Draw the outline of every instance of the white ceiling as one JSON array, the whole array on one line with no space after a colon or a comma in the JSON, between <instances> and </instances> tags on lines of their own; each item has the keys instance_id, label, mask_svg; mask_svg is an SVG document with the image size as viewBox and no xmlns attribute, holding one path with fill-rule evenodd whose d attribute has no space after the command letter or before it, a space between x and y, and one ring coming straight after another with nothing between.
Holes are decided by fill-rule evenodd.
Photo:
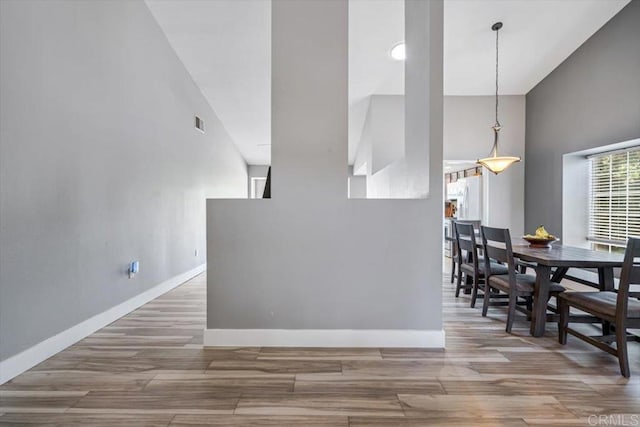
<instances>
[{"instance_id":1,"label":"white ceiling","mask_svg":"<svg viewBox=\"0 0 640 427\"><path fill-rule=\"evenodd\" d=\"M487 95L495 92L495 33L490 28L493 23L500 21L505 25L500 31L500 94L525 94L529 91L628 3L628 0L445 0L444 48L444 89L446 95Z\"/></svg>"},{"instance_id":2,"label":"white ceiling","mask_svg":"<svg viewBox=\"0 0 640 427\"><path fill-rule=\"evenodd\" d=\"M500 94L525 94L629 2L629 0L446 0L444 33L444 89L446 95L488 95L494 92L495 33L489 28L495 21L502 21L504 26L500 33ZM169 41L235 142L248 164L270 164L270 78L270 0L145 0ZM349 163L353 161L368 106L368 97L373 94L403 94L403 64L389 58L389 49L404 37L403 1L394 0L350 0L349 57Z\"/></svg>"}]
</instances>

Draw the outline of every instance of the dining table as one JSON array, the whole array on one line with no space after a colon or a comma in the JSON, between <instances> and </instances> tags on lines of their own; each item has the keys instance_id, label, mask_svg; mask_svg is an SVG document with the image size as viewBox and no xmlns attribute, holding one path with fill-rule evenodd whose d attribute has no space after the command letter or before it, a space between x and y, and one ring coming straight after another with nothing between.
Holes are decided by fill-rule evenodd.
<instances>
[{"instance_id":1,"label":"dining table","mask_svg":"<svg viewBox=\"0 0 640 427\"><path fill-rule=\"evenodd\" d=\"M535 271L536 277L532 317L530 328L530 334L535 337L543 336L545 332L547 319L547 303L549 299L549 291L552 282L560 283L562 279L568 276L569 269L596 269L598 274L598 283L584 283L604 291L614 290L614 269L622 267L624 254L593 250L586 248L555 244L545 247L532 246L529 242L521 238L512 238L512 249L514 257L521 261L527 262ZM480 248L483 244L481 236L477 236L476 241ZM455 237L447 239L455 242Z\"/></svg>"},{"instance_id":2,"label":"dining table","mask_svg":"<svg viewBox=\"0 0 640 427\"><path fill-rule=\"evenodd\" d=\"M536 277L532 318L530 329L530 334L535 337L544 336L547 317L547 304L549 297L549 290L552 282L559 283L571 268L596 269L598 273L598 283L592 284L602 291L614 290L614 268L621 267L623 263L623 254L592 250L591 249L554 244L550 247L534 247L524 240L520 239L512 239L513 256L521 260L532 263L536 273Z\"/></svg>"}]
</instances>

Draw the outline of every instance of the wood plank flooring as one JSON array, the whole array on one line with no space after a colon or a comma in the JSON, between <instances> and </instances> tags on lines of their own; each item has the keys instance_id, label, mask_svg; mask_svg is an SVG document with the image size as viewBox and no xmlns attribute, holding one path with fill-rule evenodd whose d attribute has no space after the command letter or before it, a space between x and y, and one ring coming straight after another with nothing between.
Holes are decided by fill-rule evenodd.
<instances>
[{"instance_id":1,"label":"wood plank flooring","mask_svg":"<svg viewBox=\"0 0 640 427\"><path fill-rule=\"evenodd\" d=\"M616 359L569 336L568 346L557 345L555 325L550 325L544 338L532 338L523 316L516 321L512 335L504 333L504 309L492 307L487 318L481 318L480 309L469 309L467 296L453 297L453 286L444 280L443 310L447 340L447 350L396 349L202 348L202 335L205 324L205 275L201 275L106 327L0 387L0 425L35 424L39 425L172 426L214 425L219 426L419 426L458 425L499 426L553 425L580 426L595 425L593 416L610 414L630 423L640 412L640 344L630 343L632 378L627 380L620 376Z\"/></svg>"}]
</instances>

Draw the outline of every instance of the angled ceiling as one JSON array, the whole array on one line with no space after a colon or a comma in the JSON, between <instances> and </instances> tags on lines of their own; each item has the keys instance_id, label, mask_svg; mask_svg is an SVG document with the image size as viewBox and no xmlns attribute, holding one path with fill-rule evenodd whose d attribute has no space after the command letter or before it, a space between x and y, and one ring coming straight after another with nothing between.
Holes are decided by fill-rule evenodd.
<instances>
[{"instance_id":1,"label":"angled ceiling","mask_svg":"<svg viewBox=\"0 0 640 427\"><path fill-rule=\"evenodd\" d=\"M500 31L500 94L526 94L629 2L629 0L493 0L446 0L445 8L444 60L445 64L444 89L446 95L491 95L495 89L495 33L490 28L493 23L500 21L505 25Z\"/></svg>"},{"instance_id":2,"label":"angled ceiling","mask_svg":"<svg viewBox=\"0 0 640 427\"><path fill-rule=\"evenodd\" d=\"M271 49L271 1L261 0L147 0L146 3L172 46L232 138L248 164L268 164L270 160L270 121Z\"/></svg>"},{"instance_id":3,"label":"angled ceiling","mask_svg":"<svg viewBox=\"0 0 640 427\"><path fill-rule=\"evenodd\" d=\"M630 1L623 0L445 0L444 67L444 89L446 95L491 95L494 91L495 34L489 28L495 21L503 21L504 27L500 32L500 94L525 94L547 75ZM249 164L270 164L270 1L266 0L145 0L174 49L217 114ZM404 37L404 2L397 0L350 0L349 106L349 163L353 162L368 104L368 97L373 94L403 94L403 64L389 58L389 49Z\"/></svg>"}]
</instances>

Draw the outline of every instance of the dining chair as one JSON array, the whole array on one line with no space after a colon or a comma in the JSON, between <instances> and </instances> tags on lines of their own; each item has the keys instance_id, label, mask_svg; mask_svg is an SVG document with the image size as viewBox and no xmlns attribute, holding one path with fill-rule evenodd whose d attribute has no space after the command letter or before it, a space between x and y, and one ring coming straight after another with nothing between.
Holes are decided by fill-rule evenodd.
<instances>
[{"instance_id":1,"label":"dining chair","mask_svg":"<svg viewBox=\"0 0 640 427\"><path fill-rule=\"evenodd\" d=\"M513 255L510 233L508 229L495 228L482 226L481 232L484 251L485 271L489 272L485 285L482 315L486 317L489 305L504 305L504 303L491 303L491 298L508 296L508 314L506 328L506 332L511 332L516 310L523 312L527 315L527 319L531 318L533 299L535 288L536 276L518 273L518 266ZM507 268L507 274L493 274L490 267L493 259L506 264ZM556 296L566 289L556 283L552 283L550 289L550 296Z\"/></svg>"},{"instance_id":2,"label":"dining chair","mask_svg":"<svg viewBox=\"0 0 640 427\"><path fill-rule=\"evenodd\" d=\"M459 249L460 265L458 282L456 288L456 297L458 297L460 289L471 289L471 296L470 307L474 309L478 295L479 289L484 291L485 275L485 264L480 260L474 227L472 223L456 222L455 225L457 245ZM490 266L493 275L507 274L507 266L492 261Z\"/></svg>"},{"instance_id":3,"label":"dining chair","mask_svg":"<svg viewBox=\"0 0 640 427\"><path fill-rule=\"evenodd\" d=\"M628 238L618 291L576 292L567 292L560 295L558 299L560 316L558 326L560 344L566 344L568 334L573 335L617 357L619 361L621 374L626 378L630 377L630 371L627 347L627 340L640 341L639 337L627 334L627 328L640 328L640 302L629 293L630 284L640 284L640 238ZM569 313L572 307L591 315L592 323L603 322L603 332L601 336L587 336L568 326L570 319ZM608 328L609 323L615 327L615 334L610 334ZM610 344L616 343L615 348Z\"/></svg>"},{"instance_id":4,"label":"dining chair","mask_svg":"<svg viewBox=\"0 0 640 427\"><path fill-rule=\"evenodd\" d=\"M455 297L459 297L460 290L463 289L467 291L471 291L476 276L474 272L474 265L477 265L477 251L473 247L474 231L472 225L464 222L452 221L455 243L457 264L456 285ZM469 278L473 278L473 282L469 282Z\"/></svg>"}]
</instances>

